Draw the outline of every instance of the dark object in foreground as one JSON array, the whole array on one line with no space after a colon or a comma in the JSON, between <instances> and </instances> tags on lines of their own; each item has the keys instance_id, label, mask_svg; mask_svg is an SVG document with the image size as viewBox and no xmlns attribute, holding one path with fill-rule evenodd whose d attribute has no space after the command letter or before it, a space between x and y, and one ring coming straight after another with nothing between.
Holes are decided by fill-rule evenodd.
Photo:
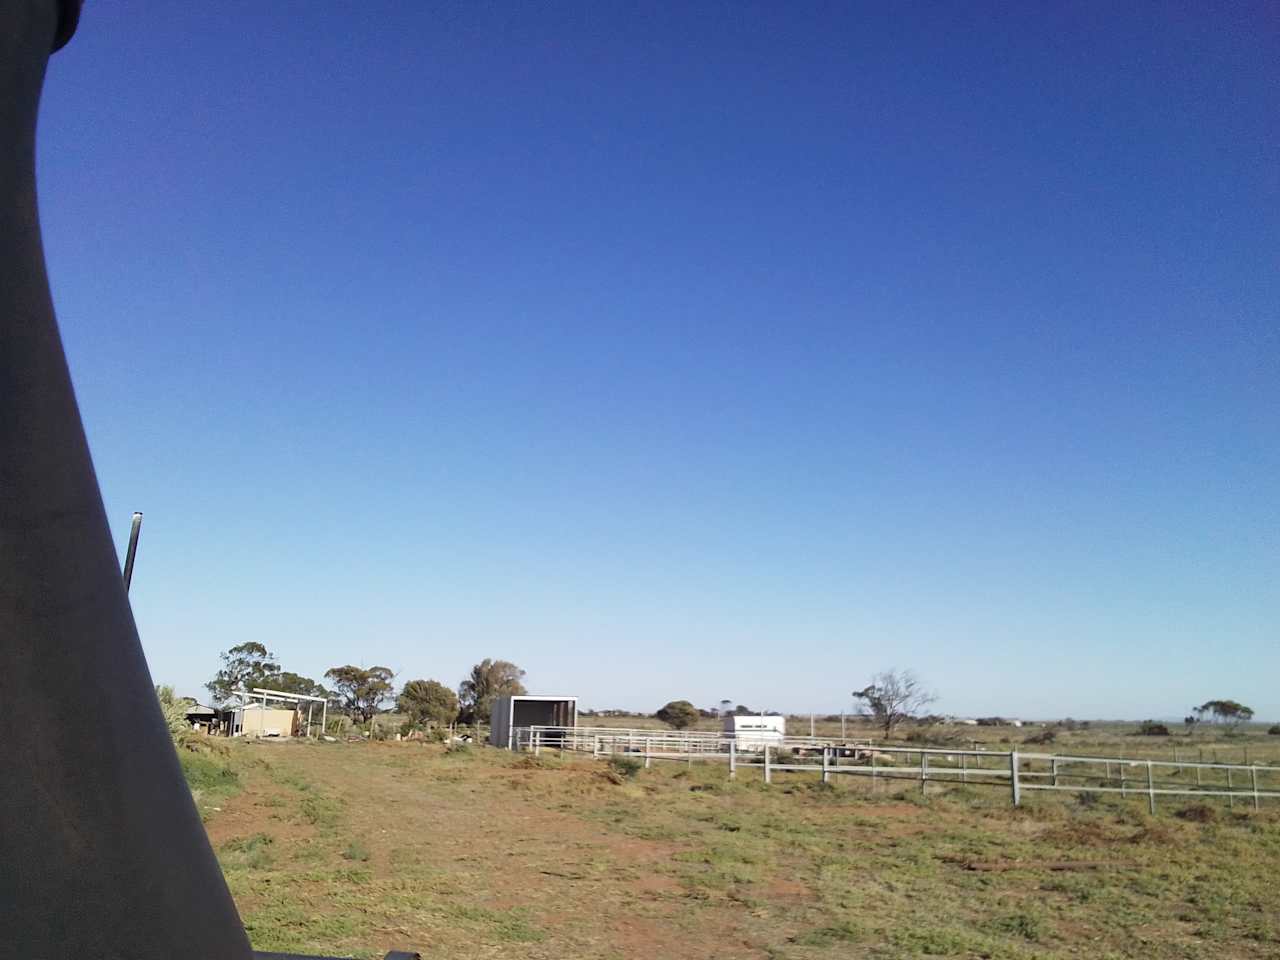
<instances>
[{"instance_id":1,"label":"dark object in foreground","mask_svg":"<svg viewBox=\"0 0 1280 960\"><path fill-rule=\"evenodd\" d=\"M0 277L0 717L25 734L0 738L0 950L3 957L253 960L252 950L181 773L136 632L74 396L49 292L36 207L35 134L39 101L50 51L68 41L80 9L77 0L0 0ZM90 719L67 704L97 704L111 720Z\"/></svg>"}]
</instances>

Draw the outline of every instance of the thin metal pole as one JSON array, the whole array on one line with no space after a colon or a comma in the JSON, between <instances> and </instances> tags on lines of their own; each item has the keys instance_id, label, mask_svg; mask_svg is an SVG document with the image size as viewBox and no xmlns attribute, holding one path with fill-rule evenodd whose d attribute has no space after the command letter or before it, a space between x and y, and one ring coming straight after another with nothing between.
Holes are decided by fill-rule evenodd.
<instances>
[{"instance_id":1,"label":"thin metal pole","mask_svg":"<svg viewBox=\"0 0 1280 960\"><path fill-rule=\"evenodd\" d=\"M1059 777L1058 766L1059 762L1057 757L1053 757L1051 761L1052 779L1052 786L1057 787L1059 783L1058 775Z\"/></svg>"},{"instance_id":2,"label":"thin metal pole","mask_svg":"<svg viewBox=\"0 0 1280 960\"><path fill-rule=\"evenodd\" d=\"M1229 791L1233 791L1232 778L1232 770L1230 766L1226 767L1227 785L1229 793L1228 799L1229 801L1229 808L1234 810L1234 794Z\"/></svg>"},{"instance_id":3,"label":"thin metal pole","mask_svg":"<svg viewBox=\"0 0 1280 960\"><path fill-rule=\"evenodd\" d=\"M961 781L967 783L967 754L963 753L960 755L961 769Z\"/></svg>"},{"instance_id":4,"label":"thin metal pole","mask_svg":"<svg viewBox=\"0 0 1280 960\"><path fill-rule=\"evenodd\" d=\"M920 784L922 796L927 794L927 754L921 750L920 757L921 761L920 772Z\"/></svg>"},{"instance_id":5,"label":"thin metal pole","mask_svg":"<svg viewBox=\"0 0 1280 960\"><path fill-rule=\"evenodd\" d=\"M772 775L770 759L771 746L765 743L764 750L764 782L771 785L772 779Z\"/></svg>"},{"instance_id":6,"label":"thin metal pole","mask_svg":"<svg viewBox=\"0 0 1280 960\"><path fill-rule=\"evenodd\" d=\"M322 736L327 734L327 698L322 705L322 728L321 732Z\"/></svg>"},{"instance_id":7,"label":"thin metal pole","mask_svg":"<svg viewBox=\"0 0 1280 960\"><path fill-rule=\"evenodd\" d=\"M122 576L125 589L128 594L131 583L143 516L142 512L134 512L132 516L131 529Z\"/></svg>"},{"instance_id":8,"label":"thin metal pole","mask_svg":"<svg viewBox=\"0 0 1280 960\"><path fill-rule=\"evenodd\" d=\"M1017 751L1012 751L1009 756L1010 758L1010 768L1012 800L1014 806L1020 806L1021 794L1019 780L1019 764Z\"/></svg>"},{"instance_id":9,"label":"thin metal pole","mask_svg":"<svg viewBox=\"0 0 1280 960\"><path fill-rule=\"evenodd\" d=\"M312 715L314 704L314 702L308 702L307 729L306 735L309 739L312 734Z\"/></svg>"},{"instance_id":10,"label":"thin metal pole","mask_svg":"<svg viewBox=\"0 0 1280 960\"><path fill-rule=\"evenodd\" d=\"M829 757L830 751L829 747L824 746L822 750L822 770L821 777L823 783L829 783Z\"/></svg>"},{"instance_id":11,"label":"thin metal pole","mask_svg":"<svg viewBox=\"0 0 1280 960\"><path fill-rule=\"evenodd\" d=\"M1146 764L1149 807L1149 813L1154 815L1156 811L1156 804L1153 779L1153 770L1152 761L1148 760Z\"/></svg>"},{"instance_id":12,"label":"thin metal pole","mask_svg":"<svg viewBox=\"0 0 1280 960\"><path fill-rule=\"evenodd\" d=\"M729 740L729 773L730 779L736 779L736 746L735 739Z\"/></svg>"},{"instance_id":13,"label":"thin metal pole","mask_svg":"<svg viewBox=\"0 0 1280 960\"><path fill-rule=\"evenodd\" d=\"M1258 791L1257 774L1257 767L1252 765L1251 772L1254 806L1255 811L1260 810L1260 803Z\"/></svg>"},{"instance_id":14,"label":"thin metal pole","mask_svg":"<svg viewBox=\"0 0 1280 960\"><path fill-rule=\"evenodd\" d=\"M646 736L644 743L644 765L645 769L650 769L652 760L651 755L651 738Z\"/></svg>"}]
</instances>

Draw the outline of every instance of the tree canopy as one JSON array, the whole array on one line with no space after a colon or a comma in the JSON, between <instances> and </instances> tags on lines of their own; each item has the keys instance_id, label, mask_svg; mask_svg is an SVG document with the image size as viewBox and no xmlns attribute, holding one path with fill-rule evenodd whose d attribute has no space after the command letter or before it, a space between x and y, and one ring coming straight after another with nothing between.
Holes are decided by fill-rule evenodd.
<instances>
[{"instance_id":1,"label":"tree canopy","mask_svg":"<svg viewBox=\"0 0 1280 960\"><path fill-rule=\"evenodd\" d=\"M330 691L312 679L292 672L284 671L270 678L266 686L281 692L309 696L330 698Z\"/></svg>"},{"instance_id":2,"label":"tree canopy","mask_svg":"<svg viewBox=\"0 0 1280 960\"><path fill-rule=\"evenodd\" d=\"M1215 723L1223 723L1234 728L1252 719L1254 715L1254 710L1234 700L1224 699L1220 700L1210 700L1192 709L1198 719L1203 719L1206 715Z\"/></svg>"},{"instance_id":3,"label":"tree canopy","mask_svg":"<svg viewBox=\"0 0 1280 960\"><path fill-rule=\"evenodd\" d=\"M393 671L386 667L376 666L365 669L351 665L328 669L324 676L333 682L334 690L343 709L364 721L369 721L392 692Z\"/></svg>"},{"instance_id":4,"label":"tree canopy","mask_svg":"<svg viewBox=\"0 0 1280 960\"><path fill-rule=\"evenodd\" d=\"M229 700L235 692L269 686L268 681L279 674L280 668L275 656L262 644L250 641L235 646L221 654L222 667L206 686L216 704L222 704Z\"/></svg>"},{"instance_id":5,"label":"tree canopy","mask_svg":"<svg viewBox=\"0 0 1280 960\"><path fill-rule=\"evenodd\" d=\"M494 701L501 696L524 695L527 691L521 682L526 672L509 661L485 659L473 667L469 675L459 686L459 695L466 722L484 722L490 719Z\"/></svg>"},{"instance_id":6,"label":"tree canopy","mask_svg":"<svg viewBox=\"0 0 1280 960\"><path fill-rule=\"evenodd\" d=\"M667 703L655 713L657 719L676 729L684 729L696 722L700 715L698 710L689 700L676 700Z\"/></svg>"},{"instance_id":7,"label":"tree canopy","mask_svg":"<svg viewBox=\"0 0 1280 960\"><path fill-rule=\"evenodd\" d=\"M457 718L459 705L458 698L452 690L436 680L412 680L405 683L397 702L398 711L408 715L414 723L422 723L433 722L443 726L453 722Z\"/></svg>"},{"instance_id":8,"label":"tree canopy","mask_svg":"<svg viewBox=\"0 0 1280 960\"><path fill-rule=\"evenodd\" d=\"M922 709L935 701L936 696L928 692L910 670L889 669L873 676L872 683L862 690L853 692L853 698L862 701L865 708L864 713L883 729L886 738L891 736L894 728L903 721L914 718Z\"/></svg>"}]
</instances>

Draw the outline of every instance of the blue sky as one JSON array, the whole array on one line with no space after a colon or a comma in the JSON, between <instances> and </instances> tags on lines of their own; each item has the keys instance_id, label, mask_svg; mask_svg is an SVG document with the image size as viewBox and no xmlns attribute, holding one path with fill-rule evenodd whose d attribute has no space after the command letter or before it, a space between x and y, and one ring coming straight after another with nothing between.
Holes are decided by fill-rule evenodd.
<instances>
[{"instance_id":1,"label":"blue sky","mask_svg":"<svg viewBox=\"0 0 1280 960\"><path fill-rule=\"evenodd\" d=\"M77 39L52 61L43 108L39 173L45 238L57 308L108 511L122 548L132 509L147 514L132 599L154 677L196 694L230 644L259 639L301 674L353 661L454 684L483 655L518 661L535 692L578 694L586 705L652 709L675 696L794 711L839 711L875 670L914 667L952 712L1043 716L1174 716L1206 698L1235 697L1280 720L1280 263L1280 51L1269 6L845 4L120 4L89 3Z\"/></svg>"}]
</instances>

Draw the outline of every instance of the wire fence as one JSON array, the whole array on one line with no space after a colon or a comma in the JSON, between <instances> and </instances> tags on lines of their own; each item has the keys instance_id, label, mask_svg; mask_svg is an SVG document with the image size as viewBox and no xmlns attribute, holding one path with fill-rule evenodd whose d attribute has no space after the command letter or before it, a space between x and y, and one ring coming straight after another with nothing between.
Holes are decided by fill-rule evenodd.
<instances>
[{"instance_id":1,"label":"wire fence","mask_svg":"<svg viewBox=\"0 0 1280 960\"><path fill-rule=\"evenodd\" d=\"M1159 797L1225 798L1232 808L1238 802L1260 809L1262 801L1280 799L1280 767L1256 762L1249 764L1068 755L1017 751L885 746L866 739L770 736L758 733L741 734L609 728L531 726L514 730L513 748L539 754L545 749L583 753L599 758L622 756L642 761L646 769L658 762L724 762L732 779L741 768L758 769L768 785L778 773L817 773L824 783L841 776L867 777L873 781L915 781L926 795L931 785L957 784L1000 787L1008 791L1013 805L1020 805L1027 790L1146 798L1149 811L1155 814Z\"/></svg>"}]
</instances>

